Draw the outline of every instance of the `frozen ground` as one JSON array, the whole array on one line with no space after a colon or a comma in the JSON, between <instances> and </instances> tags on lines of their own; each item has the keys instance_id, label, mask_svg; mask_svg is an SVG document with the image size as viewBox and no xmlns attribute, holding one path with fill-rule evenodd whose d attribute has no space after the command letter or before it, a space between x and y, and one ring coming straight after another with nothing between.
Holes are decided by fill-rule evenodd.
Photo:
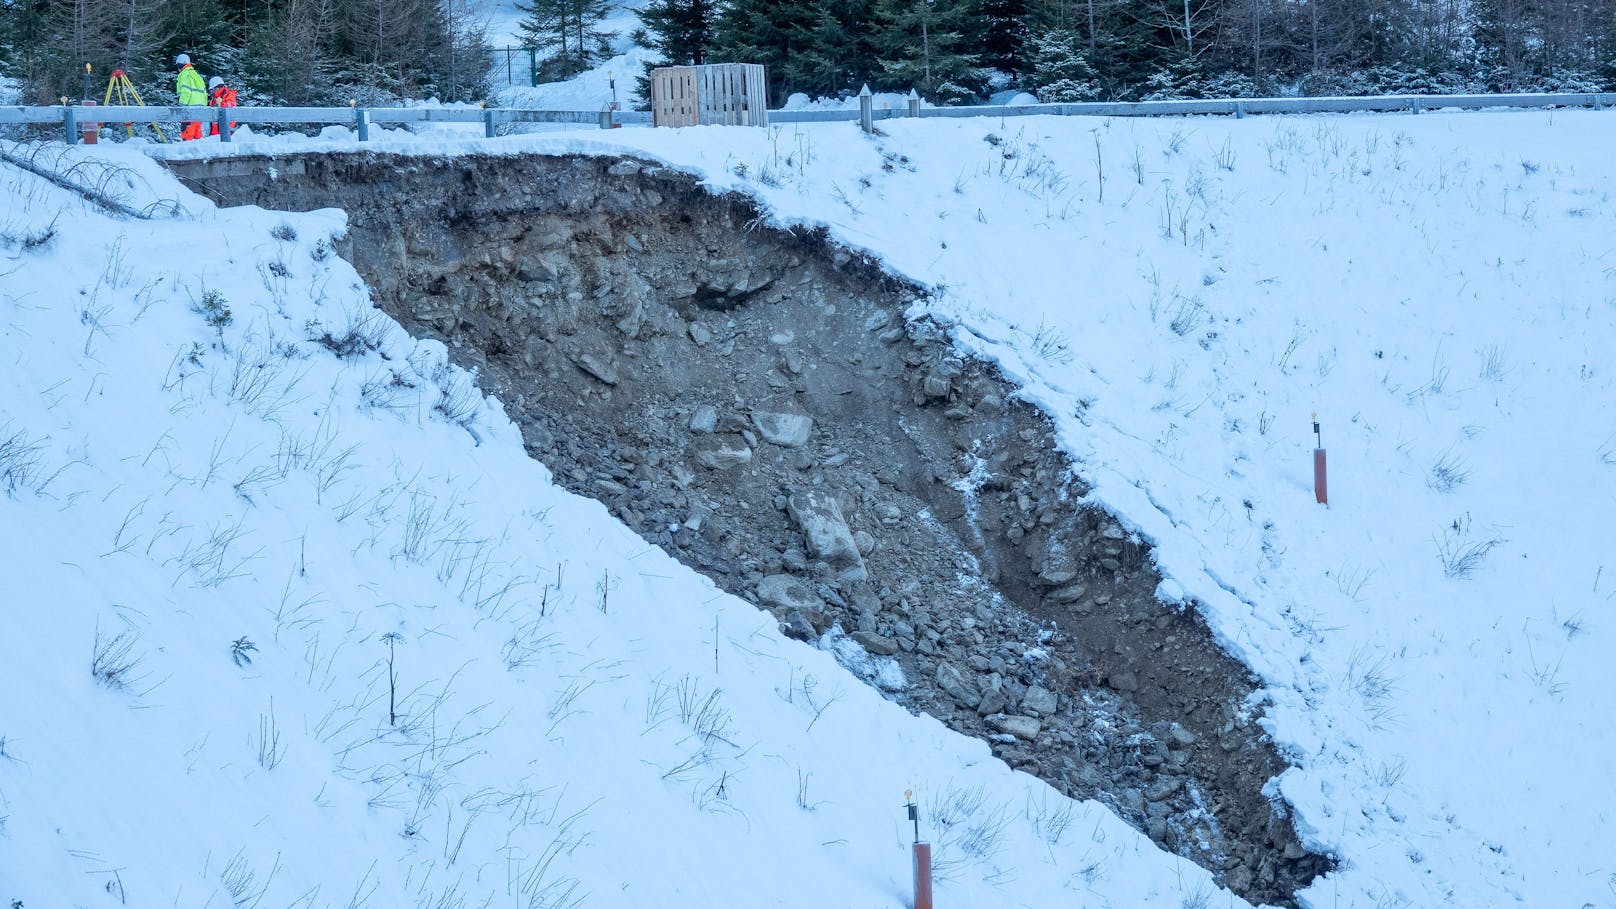
<instances>
[{"instance_id":1,"label":"frozen ground","mask_svg":"<svg viewBox=\"0 0 1616 909\"><path fill-rule=\"evenodd\" d=\"M994 804L1012 805L1003 849L949 882L951 904L1187 904L1203 879L1086 805L1085 820L1049 849L1034 822L1043 789L926 720L904 719L837 671L821 655L778 641L748 609L555 490L525 461L510 426L491 408L463 420L483 441L444 420L441 353L389 333L379 350L341 361L305 337L340 334L365 313L351 269L312 260L328 217L194 211L160 234L83 213L78 205L10 171L9 236L40 232L53 216L61 236L0 265L7 357L6 435L40 450L32 479L13 483L5 551L16 603L29 604L3 641L8 759L0 761L9 842L27 855L0 869L0 898L120 884L203 902L239 853L261 883L282 852L274 893L343 905L360 880L481 894L538 865L547 844L590 833L550 866L591 893L589 903L630 903L657 873L681 863L735 879L681 876L691 887L722 887L727 905L823 893L822 903L892 906L907 875L892 793L923 777L932 787L986 785ZM1616 906L1612 762L1616 563L1604 520L1616 502L1616 415L1608 352L1616 341L1615 115L1592 111L1179 120L995 119L885 122L867 139L851 123L765 129L599 130L489 141L389 138L365 146L432 151L630 151L703 173L713 187L756 194L786 224L817 224L935 290L924 309L956 326L958 343L1000 363L1055 419L1094 494L1158 547L1165 596L1193 599L1222 637L1268 683L1261 711L1297 768L1273 785L1296 809L1299 828L1342 869L1301 895L1307 906ZM722 687L734 736L652 719L658 681ZM564 804L532 829L468 796L481 789L565 787ZM91 641L133 628L142 662L125 691L92 683ZM383 645L398 630L409 718L425 717L442 689L437 729L388 727ZM506 669L499 656L550 590L567 606L547 611L535 666ZM650 828L666 853L625 889L608 855ZM268 413L243 395L241 362L286 362ZM1311 413L1318 412L1331 465L1331 506L1316 506L1311 488ZM791 680L810 673L842 695L813 727ZM462 856L499 854L498 882L439 852L474 817ZM207 289L220 289L236 320L220 334L190 309ZM254 759L273 695L275 724L289 743L275 770ZM128 161L157 196L182 192L129 151L103 152ZM795 764L836 808L794 800ZM412 388L399 408L371 404L401 371ZM244 634L260 647L251 669L230 663L229 642ZM757 831L776 831L801 852L784 864ZM693 774L663 776L693 750L710 756ZM193 247L229 252L194 265L171 265ZM339 863L308 830L354 845ZM270 144L288 149L352 147L334 138ZM663 904L692 906L712 893L692 888Z\"/></svg>"}]
</instances>

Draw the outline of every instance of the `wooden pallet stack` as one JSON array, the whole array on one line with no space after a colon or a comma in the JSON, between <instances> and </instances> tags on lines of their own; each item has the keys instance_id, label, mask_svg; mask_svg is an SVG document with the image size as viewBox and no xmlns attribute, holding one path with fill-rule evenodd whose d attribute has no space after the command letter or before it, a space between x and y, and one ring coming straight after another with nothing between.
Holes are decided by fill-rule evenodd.
<instances>
[{"instance_id":1,"label":"wooden pallet stack","mask_svg":"<svg viewBox=\"0 0 1616 909\"><path fill-rule=\"evenodd\" d=\"M673 66L654 69L651 73L651 103L654 126L718 125L766 126L768 122L766 70L762 64L709 64L697 66Z\"/></svg>"}]
</instances>

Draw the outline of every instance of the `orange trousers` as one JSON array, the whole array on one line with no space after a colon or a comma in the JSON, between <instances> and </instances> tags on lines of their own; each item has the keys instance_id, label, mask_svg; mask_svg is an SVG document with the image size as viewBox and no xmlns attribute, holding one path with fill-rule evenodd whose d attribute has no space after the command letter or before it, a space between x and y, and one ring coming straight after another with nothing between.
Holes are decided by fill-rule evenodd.
<instances>
[{"instance_id":1,"label":"orange trousers","mask_svg":"<svg viewBox=\"0 0 1616 909\"><path fill-rule=\"evenodd\" d=\"M203 134L201 122L186 122L183 126L180 136L181 140L193 140L202 138Z\"/></svg>"}]
</instances>

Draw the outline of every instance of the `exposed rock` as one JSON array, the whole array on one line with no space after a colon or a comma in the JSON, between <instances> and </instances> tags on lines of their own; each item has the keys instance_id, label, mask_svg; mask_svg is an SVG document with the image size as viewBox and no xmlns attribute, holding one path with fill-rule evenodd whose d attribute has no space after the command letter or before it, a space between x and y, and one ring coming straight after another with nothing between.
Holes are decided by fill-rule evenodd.
<instances>
[{"instance_id":1,"label":"exposed rock","mask_svg":"<svg viewBox=\"0 0 1616 909\"><path fill-rule=\"evenodd\" d=\"M1034 716L1052 716L1057 712L1058 704L1057 694L1037 685L1028 688L1021 702L1021 706L1024 711Z\"/></svg>"},{"instance_id":2,"label":"exposed rock","mask_svg":"<svg viewBox=\"0 0 1616 909\"><path fill-rule=\"evenodd\" d=\"M1050 601L1059 604L1065 604L1075 602L1083 598L1087 592L1086 586L1082 584L1075 584L1052 591L1049 595Z\"/></svg>"},{"instance_id":3,"label":"exposed rock","mask_svg":"<svg viewBox=\"0 0 1616 909\"><path fill-rule=\"evenodd\" d=\"M857 530L853 535L857 548L861 555L866 556L870 555L874 550L876 543L875 538L869 533L862 530Z\"/></svg>"},{"instance_id":4,"label":"exposed rock","mask_svg":"<svg viewBox=\"0 0 1616 909\"><path fill-rule=\"evenodd\" d=\"M1188 748L1196 742L1196 736L1188 730L1174 722L1169 731L1170 746L1181 748Z\"/></svg>"},{"instance_id":5,"label":"exposed rock","mask_svg":"<svg viewBox=\"0 0 1616 909\"><path fill-rule=\"evenodd\" d=\"M896 640L877 634L872 631L858 630L851 633L850 638L872 654L879 656L889 656L897 653L899 649Z\"/></svg>"},{"instance_id":6,"label":"exposed rock","mask_svg":"<svg viewBox=\"0 0 1616 909\"><path fill-rule=\"evenodd\" d=\"M806 537L809 551L812 556L825 562L849 579L863 579L866 574L862 557L837 500L829 494L818 491L803 491L788 497L787 513Z\"/></svg>"},{"instance_id":7,"label":"exposed rock","mask_svg":"<svg viewBox=\"0 0 1616 909\"><path fill-rule=\"evenodd\" d=\"M981 694L971 682L957 669L947 663L939 663L936 675L937 687L944 693L966 707L974 710L981 703Z\"/></svg>"},{"instance_id":8,"label":"exposed rock","mask_svg":"<svg viewBox=\"0 0 1616 909\"><path fill-rule=\"evenodd\" d=\"M695 460L702 466L716 470L724 470L749 463L752 459L752 450L740 436L731 434L721 434L705 438L695 445Z\"/></svg>"},{"instance_id":9,"label":"exposed rock","mask_svg":"<svg viewBox=\"0 0 1616 909\"><path fill-rule=\"evenodd\" d=\"M1151 802L1161 802L1174 794L1184 785L1181 777L1161 777L1145 794L1146 799Z\"/></svg>"},{"instance_id":10,"label":"exposed rock","mask_svg":"<svg viewBox=\"0 0 1616 909\"><path fill-rule=\"evenodd\" d=\"M785 619L780 622L780 630L785 636L799 640L811 642L817 639L817 634L810 620L802 613L798 611L792 611Z\"/></svg>"},{"instance_id":11,"label":"exposed rock","mask_svg":"<svg viewBox=\"0 0 1616 909\"><path fill-rule=\"evenodd\" d=\"M813 425L812 419L806 416L794 413L759 411L752 414L752 420L762 437L773 444L788 448L800 448L807 444Z\"/></svg>"},{"instance_id":12,"label":"exposed rock","mask_svg":"<svg viewBox=\"0 0 1616 909\"><path fill-rule=\"evenodd\" d=\"M822 611L825 604L815 593L811 586L790 575L777 574L767 576L757 585L756 592L759 602L783 610Z\"/></svg>"},{"instance_id":13,"label":"exposed rock","mask_svg":"<svg viewBox=\"0 0 1616 909\"><path fill-rule=\"evenodd\" d=\"M702 433L710 433L716 430L718 415L716 408L710 405L701 405L695 410L689 421L689 427L692 431Z\"/></svg>"},{"instance_id":14,"label":"exposed rock","mask_svg":"<svg viewBox=\"0 0 1616 909\"><path fill-rule=\"evenodd\" d=\"M1055 587L1068 583L1076 578L1076 572L1064 567L1049 567L1039 574L1039 580L1048 586Z\"/></svg>"},{"instance_id":15,"label":"exposed rock","mask_svg":"<svg viewBox=\"0 0 1616 909\"><path fill-rule=\"evenodd\" d=\"M1025 741L1033 741L1038 736L1042 725L1038 719L1024 716L999 714L987 718L988 725L992 728Z\"/></svg>"},{"instance_id":16,"label":"exposed rock","mask_svg":"<svg viewBox=\"0 0 1616 909\"><path fill-rule=\"evenodd\" d=\"M614 386L618 384L619 378L615 368L608 359L591 352L584 352L574 356L574 362L582 371L609 386Z\"/></svg>"},{"instance_id":17,"label":"exposed rock","mask_svg":"<svg viewBox=\"0 0 1616 909\"><path fill-rule=\"evenodd\" d=\"M1107 682L1113 690L1125 693L1139 691L1139 682L1136 674L1130 671L1119 671L1111 674Z\"/></svg>"},{"instance_id":18,"label":"exposed rock","mask_svg":"<svg viewBox=\"0 0 1616 909\"><path fill-rule=\"evenodd\" d=\"M687 331L692 341L698 346L703 347L712 342L714 337L712 331L699 321L689 323Z\"/></svg>"},{"instance_id":19,"label":"exposed rock","mask_svg":"<svg viewBox=\"0 0 1616 909\"><path fill-rule=\"evenodd\" d=\"M1009 696L1003 685L996 682L987 686L977 707L978 712L984 716L992 714L1002 713L1009 704Z\"/></svg>"}]
</instances>

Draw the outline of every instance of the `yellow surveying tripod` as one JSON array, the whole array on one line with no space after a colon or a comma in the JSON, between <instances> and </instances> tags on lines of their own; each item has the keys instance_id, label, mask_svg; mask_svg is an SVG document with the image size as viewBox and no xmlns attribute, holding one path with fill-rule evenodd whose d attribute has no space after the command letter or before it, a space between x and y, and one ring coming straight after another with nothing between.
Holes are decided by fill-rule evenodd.
<instances>
[{"instance_id":1,"label":"yellow surveying tripod","mask_svg":"<svg viewBox=\"0 0 1616 909\"><path fill-rule=\"evenodd\" d=\"M138 91L131 83L123 69L114 69L108 84L103 106L112 105L116 97L117 106L146 106ZM168 142L166 135L156 121L149 124L155 132L160 142ZM125 126L127 134L131 139L135 136L134 124L126 121Z\"/></svg>"}]
</instances>

